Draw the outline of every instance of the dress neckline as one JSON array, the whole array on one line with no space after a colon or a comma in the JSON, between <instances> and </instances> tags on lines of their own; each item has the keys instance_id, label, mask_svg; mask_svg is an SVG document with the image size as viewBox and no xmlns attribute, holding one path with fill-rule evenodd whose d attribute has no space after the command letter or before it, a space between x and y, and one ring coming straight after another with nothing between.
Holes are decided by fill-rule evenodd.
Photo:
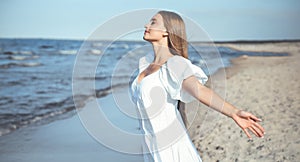
<instances>
[{"instance_id":1,"label":"dress neckline","mask_svg":"<svg viewBox=\"0 0 300 162\"><path fill-rule=\"evenodd\" d=\"M139 79L140 75L142 72L138 74L137 79L136 77L136 82L137 84L141 84L143 80L149 76L150 76L155 73L161 70L162 67L167 64L167 62L171 59L176 57L178 55L173 55L175 56L172 56L165 61L160 67L161 68L157 68L159 69L155 71L150 74L148 74L148 75L143 77L139 82ZM147 62L148 63L148 67L151 63Z\"/></svg>"},{"instance_id":2,"label":"dress neckline","mask_svg":"<svg viewBox=\"0 0 300 162\"><path fill-rule=\"evenodd\" d=\"M141 73L139 73L136 79L137 84L140 85L143 81L149 77L151 77L151 75L153 75L159 71L160 71L160 70L164 64L163 65L162 64L160 68L157 68L159 69L155 71L150 74L149 73L146 77L145 75L139 82L139 78Z\"/></svg>"}]
</instances>

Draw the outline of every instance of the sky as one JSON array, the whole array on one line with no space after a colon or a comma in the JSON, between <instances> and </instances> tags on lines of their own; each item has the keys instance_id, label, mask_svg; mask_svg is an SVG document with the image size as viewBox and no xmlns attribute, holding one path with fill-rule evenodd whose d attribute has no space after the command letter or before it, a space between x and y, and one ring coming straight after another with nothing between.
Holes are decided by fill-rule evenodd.
<instances>
[{"instance_id":1,"label":"sky","mask_svg":"<svg viewBox=\"0 0 300 162\"><path fill-rule=\"evenodd\" d=\"M208 34L212 40L217 41L240 40L265 40L300 39L300 0L183 0L179 1L173 0L80 0L0 0L0 38L26 38L81 39L86 39L101 25L117 16L130 11L144 9L157 8L175 11L191 19L201 26ZM138 36L131 39L140 40ZM135 20L127 20L130 23ZM145 25L141 23L141 28Z\"/></svg>"}]
</instances>

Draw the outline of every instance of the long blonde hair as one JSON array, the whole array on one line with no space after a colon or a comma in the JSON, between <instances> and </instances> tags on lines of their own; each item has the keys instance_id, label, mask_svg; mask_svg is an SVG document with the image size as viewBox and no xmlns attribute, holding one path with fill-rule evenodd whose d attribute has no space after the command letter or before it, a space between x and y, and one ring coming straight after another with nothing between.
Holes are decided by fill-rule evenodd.
<instances>
[{"instance_id":1,"label":"long blonde hair","mask_svg":"<svg viewBox=\"0 0 300 162\"><path fill-rule=\"evenodd\" d=\"M186 31L184 22L180 15L176 13L169 11L160 11L157 13L161 15L163 19L164 25L168 33L168 48L169 46L171 52L175 55L179 55L187 59L188 59L188 44L186 38ZM183 121L186 127L187 127L187 118L185 110L185 103L178 101L178 103L177 107L181 115Z\"/></svg>"},{"instance_id":2,"label":"long blonde hair","mask_svg":"<svg viewBox=\"0 0 300 162\"><path fill-rule=\"evenodd\" d=\"M168 45L171 50L172 53L173 51L173 54L179 55L183 57L188 59L188 44L186 40L186 34L185 25L183 19L176 13L168 11L160 11L157 13L161 15L163 19L164 25L168 33Z\"/></svg>"}]
</instances>

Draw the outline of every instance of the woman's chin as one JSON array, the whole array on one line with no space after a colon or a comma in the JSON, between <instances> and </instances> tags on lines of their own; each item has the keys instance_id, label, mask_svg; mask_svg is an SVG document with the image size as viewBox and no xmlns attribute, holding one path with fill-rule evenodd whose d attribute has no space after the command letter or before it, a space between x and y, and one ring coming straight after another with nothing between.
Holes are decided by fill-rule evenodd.
<instances>
[{"instance_id":1,"label":"woman's chin","mask_svg":"<svg viewBox=\"0 0 300 162\"><path fill-rule=\"evenodd\" d=\"M143 36L143 38L145 41L149 41L149 39L147 37Z\"/></svg>"}]
</instances>

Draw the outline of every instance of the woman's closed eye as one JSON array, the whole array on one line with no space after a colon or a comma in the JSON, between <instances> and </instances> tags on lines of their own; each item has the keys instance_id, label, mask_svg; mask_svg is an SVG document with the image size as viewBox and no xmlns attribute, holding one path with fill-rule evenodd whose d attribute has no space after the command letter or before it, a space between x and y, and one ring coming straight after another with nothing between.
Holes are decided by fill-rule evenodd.
<instances>
[{"instance_id":1,"label":"woman's closed eye","mask_svg":"<svg viewBox=\"0 0 300 162\"><path fill-rule=\"evenodd\" d=\"M151 19L150 22L151 25L156 23L156 19Z\"/></svg>"}]
</instances>

